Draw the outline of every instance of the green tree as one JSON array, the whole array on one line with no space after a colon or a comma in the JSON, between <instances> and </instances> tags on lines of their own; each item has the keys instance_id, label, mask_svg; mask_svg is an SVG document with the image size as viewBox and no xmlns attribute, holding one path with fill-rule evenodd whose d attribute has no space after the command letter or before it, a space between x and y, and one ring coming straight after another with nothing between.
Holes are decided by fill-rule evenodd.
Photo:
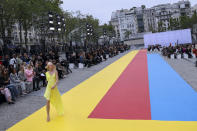
<instances>
[{"instance_id":1,"label":"green tree","mask_svg":"<svg viewBox=\"0 0 197 131\"><path fill-rule=\"evenodd\" d=\"M15 4L13 1L1 0L1 1L0 5L2 9L0 13L1 13L0 24L0 33L3 38L6 37L5 34L6 29L8 32L8 37L11 37L11 34L13 26L12 26L14 23L15 22L14 17L14 11L12 7L16 5Z\"/></svg>"},{"instance_id":2,"label":"green tree","mask_svg":"<svg viewBox=\"0 0 197 131\"><path fill-rule=\"evenodd\" d=\"M109 37L114 37L115 35L115 31L113 25L109 24L103 24L105 25L101 25L100 27L102 31L100 35L99 33L100 36L103 35L103 30L105 29L106 30Z\"/></svg>"},{"instance_id":3,"label":"green tree","mask_svg":"<svg viewBox=\"0 0 197 131\"><path fill-rule=\"evenodd\" d=\"M155 33L156 32L152 26L153 25L149 26L149 30L153 33Z\"/></svg>"},{"instance_id":4,"label":"green tree","mask_svg":"<svg viewBox=\"0 0 197 131\"><path fill-rule=\"evenodd\" d=\"M197 12L195 11L191 18L191 21L192 25L197 24Z\"/></svg>"},{"instance_id":5,"label":"green tree","mask_svg":"<svg viewBox=\"0 0 197 131\"><path fill-rule=\"evenodd\" d=\"M132 32L128 30L127 31L126 30L124 34L126 39L129 39L131 34L132 34Z\"/></svg>"},{"instance_id":6,"label":"green tree","mask_svg":"<svg viewBox=\"0 0 197 131\"><path fill-rule=\"evenodd\" d=\"M75 42L80 42L82 38L82 37L86 36L86 25L87 23L92 25L93 27L94 33L90 40L96 42L98 40L99 24L99 20L94 18L93 16L89 15L85 15L83 14L79 11L73 13L65 12L64 11L64 15L66 19L66 32L65 34L68 42L69 41L71 40L71 34L72 36L72 40L77 41Z\"/></svg>"},{"instance_id":7,"label":"green tree","mask_svg":"<svg viewBox=\"0 0 197 131\"><path fill-rule=\"evenodd\" d=\"M22 43L22 30L26 31L25 32L25 46L27 43L27 33L29 29L31 29L32 26L35 26L34 20L43 15L47 16L45 15L50 11L61 12L61 9L59 5L61 4L61 1L57 0L15 0L2 0L1 4L3 7L4 12L3 14L3 18L1 24L3 28L1 28L1 34L5 34L4 33L6 29L8 32L8 36L11 36L12 28L14 23L17 22L19 23L20 37L20 43Z\"/></svg>"},{"instance_id":8,"label":"green tree","mask_svg":"<svg viewBox=\"0 0 197 131\"><path fill-rule=\"evenodd\" d=\"M27 37L28 35L28 31L32 29L33 26L34 28L37 33L38 34L42 34L41 32L45 32L44 34L47 34L48 28L43 30L43 29L39 28L41 27L41 23L43 24L47 24L48 20L47 16L49 11L54 12L61 15L65 17L66 29L66 33L62 36L64 37L69 41L71 37L70 36L71 32L74 31L73 36L73 38L77 41L81 40L81 36L85 36L83 35L86 34L86 23L93 25L94 30L94 34L91 39L92 41L96 42L101 35L103 35L102 32L102 28L105 26L109 35L110 36L114 36L115 32L113 26L109 24L110 25L99 25L99 20L90 15L85 15L83 14L79 11L72 13L74 12L63 11L60 6L63 2L60 0L1 0L0 5L3 7L4 11L0 21L0 34L5 37L5 32L8 31L8 36L11 36L13 25L16 21L19 25L19 39L20 43L26 45L27 47L28 41ZM24 35L25 39L24 43L23 42L22 34L23 32L24 30Z\"/></svg>"},{"instance_id":9,"label":"green tree","mask_svg":"<svg viewBox=\"0 0 197 131\"><path fill-rule=\"evenodd\" d=\"M168 30L176 30L180 29L180 25L179 20L172 18L170 18L169 23Z\"/></svg>"},{"instance_id":10,"label":"green tree","mask_svg":"<svg viewBox=\"0 0 197 131\"><path fill-rule=\"evenodd\" d=\"M163 26L163 22L161 21L159 21L158 24L158 32L163 32L164 30Z\"/></svg>"},{"instance_id":11,"label":"green tree","mask_svg":"<svg viewBox=\"0 0 197 131\"><path fill-rule=\"evenodd\" d=\"M191 28L192 26L191 20L189 16L181 16L180 19L180 28L183 29Z\"/></svg>"},{"instance_id":12,"label":"green tree","mask_svg":"<svg viewBox=\"0 0 197 131\"><path fill-rule=\"evenodd\" d=\"M141 5L141 8L144 9L147 7L145 5Z\"/></svg>"}]
</instances>

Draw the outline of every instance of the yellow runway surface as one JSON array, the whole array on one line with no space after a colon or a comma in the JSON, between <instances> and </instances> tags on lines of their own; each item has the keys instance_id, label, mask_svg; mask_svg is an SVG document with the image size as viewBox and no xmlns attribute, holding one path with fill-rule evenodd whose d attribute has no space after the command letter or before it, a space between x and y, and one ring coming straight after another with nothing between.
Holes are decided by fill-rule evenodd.
<instances>
[{"instance_id":1,"label":"yellow runway surface","mask_svg":"<svg viewBox=\"0 0 197 131\"><path fill-rule=\"evenodd\" d=\"M80 84L62 96L64 106L65 110L65 115L60 118L52 107L51 114L51 122L47 123L46 120L46 112L44 107L39 110L15 125L6 131L197 131L197 122L179 122L143 120L129 120L93 119L87 118L94 109L99 102L107 92L115 81L116 81L127 66L131 62L138 52L139 51L132 51L104 69L85 81Z\"/></svg>"}]
</instances>

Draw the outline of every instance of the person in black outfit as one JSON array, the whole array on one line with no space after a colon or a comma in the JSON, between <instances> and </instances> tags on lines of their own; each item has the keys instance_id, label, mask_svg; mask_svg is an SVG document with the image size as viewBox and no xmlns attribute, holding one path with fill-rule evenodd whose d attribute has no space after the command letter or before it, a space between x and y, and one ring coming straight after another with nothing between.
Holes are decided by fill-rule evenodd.
<instances>
[{"instance_id":1,"label":"person in black outfit","mask_svg":"<svg viewBox=\"0 0 197 131\"><path fill-rule=\"evenodd\" d=\"M38 67L40 74L40 80L42 81L43 85L44 88L46 85L46 76L45 75L46 71L45 67L46 67L44 63L47 63L45 62L38 62L39 66L39 69Z\"/></svg>"},{"instance_id":2,"label":"person in black outfit","mask_svg":"<svg viewBox=\"0 0 197 131\"><path fill-rule=\"evenodd\" d=\"M24 53L23 57L22 58L23 62L28 63L29 63L30 59L27 54L28 53Z\"/></svg>"},{"instance_id":3,"label":"person in black outfit","mask_svg":"<svg viewBox=\"0 0 197 131\"><path fill-rule=\"evenodd\" d=\"M12 97L12 100L15 101L16 100L16 96L17 98L19 94L17 88L13 85L11 85L9 81L9 77L8 70L5 68L2 72L0 76L0 85L4 87L9 89Z\"/></svg>"},{"instance_id":4,"label":"person in black outfit","mask_svg":"<svg viewBox=\"0 0 197 131\"><path fill-rule=\"evenodd\" d=\"M39 84L40 82L40 74L41 76L38 63L36 63L34 71L35 75L34 73L33 84L33 90L36 91L40 90Z\"/></svg>"},{"instance_id":5,"label":"person in black outfit","mask_svg":"<svg viewBox=\"0 0 197 131\"><path fill-rule=\"evenodd\" d=\"M3 62L4 67L7 68L9 67L9 56L7 55L5 55L5 58Z\"/></svg>"}]
</instances>

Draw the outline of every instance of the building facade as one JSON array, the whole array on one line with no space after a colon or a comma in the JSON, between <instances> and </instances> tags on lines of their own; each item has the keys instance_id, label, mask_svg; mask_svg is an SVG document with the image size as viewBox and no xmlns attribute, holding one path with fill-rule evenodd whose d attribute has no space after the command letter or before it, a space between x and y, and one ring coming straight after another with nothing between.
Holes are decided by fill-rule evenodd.
<instances>
[{"instance_id":1,"label":"building facade","mask_svg":"<svg viewBox=\"0 0 197 131\"><path fill-rule=\"evenodd\" d=\"M130 36L135 35L138 33L149 32L154 32L171 30L170 26L170 22L172 19L178 22L179 21L181 16L192 16L192 12L197 9L197 5L196 4L196 8L191 8L191 3L187 0L183 0L173 4L167 3L169 4L161 4L150 8L140 7L137 8L135 7L129 10L126 9L118 10L117 11L112 13L111 22L110 20L111 24L115 27L115 29L117 36L119 36L122 41L128 38L128 31L130 32Z\"/></svg>"},{"instance_id":2,"label":"building facade","mask_svg":"<svg viewBox=\"0 0 197 131\"><path fill-rule=\"evenodd\" d=\"M192 11L193 13L196 12L197 14L197 4L192 7Z\"/></svg>"},{"instance_id":3,"label":"building facade","mask_svg":"<svg viewBox=\"0 0 197 131\"><path fill-rule=\"evenodd\" d=\"M114 26L116 33L116 37L117 37L122 41L126 39L128 39L133 35L137 34L138 33L144 32L148 30L148 26L145 24L147 23L146 20L144 13L144 11L141 7L139 8L133 8L129 10L125 9L126 10L117 10L117 11L112 13L111 21L110 21L113 26Z\"/></svg>"},{"instance_id":4,"label":"building facade","mask_svg":"<svg viewBox=\"0 0 197 131\"><path fill-rule=\"evenodd\" d=\"M115 28L116 33L116 37L117 37L121 40L126 39L125 36L126 36L125 33L127 32L131 34L132 33L137 33L136 26L137 28L136 20L136 16L135 18L134 12L127 10L119 10L117 11L112 13L111 23Z\"/></svg>"},{"instance_id":5,"label":"building facade","mask_svg":"<svg viewBox=\"0 0 197 131\"><path fill-rule=\"evenodd\" d=\"M37 35L36 29L33 27L31 27L27 32L27 41L28 45L38 45L39 43L40 37L38 33ZM15 23L13 27L13 30L12 35L13 41L15 44L19 44L20 42L20 31L19 23ZM22 27L21 35L22 33L21 37L22 35L22 40L21 42L24 43L25 43L25 32Z\"/></svg>"},{"instance_id":6,"label":"building facade","mask_svg":"<svg viewBox=\"0 0 197 131\"><path fill-rule=\"evenodd\" d=\"M155 31L162 31L160 30L165 31L170 30L169 28L170 24L170 20L173 19L177 21L178 22L181 16L190 16L192 15L191 6L190 2L188 1L179 1L179 2L172 4L165 4L154 6L153 8L155 12L155 15L152 17L155 17L155 27L153 27L157 30Z\"/></svg>"},{"instance_id":7,"label":"building facade","mask_svg":"<svg viewBox=\"0 0 197 131\"><path fill-rule=\"evenodd\" d=\"M192 33L193 41L196 45L197 43L197 24L193 25L193 35Z\"/></svg>"},{"instance_id":8,"label":"building facade","mask_svg":"<svg viewBox=\"0 0 197 131\"><path fill-rule=\"evenodd\" d=\"M20 45L24 47L27 46L29 50L30 49L33 47L40 46L42 46L43 42L42 44L42 35L45 40L45 46L50 45L52 45L57 44L63 42L58 40L60 40L59 37L60 35L53 33L49 32L49 30L46 34L46 32L42 34L40 31L40 29L38 29L33 26L28 29L27 34L27 42L25 46L24 42L25 44L25 31L22 26L21 29L21 38L22 38L20 42L20 27L19 23L15 23L13 26L12 34L11 35L12 39L12 43L17 46L18 45ZM23 43L22 45L20 44Z\"/></svg>"}]
</instances>

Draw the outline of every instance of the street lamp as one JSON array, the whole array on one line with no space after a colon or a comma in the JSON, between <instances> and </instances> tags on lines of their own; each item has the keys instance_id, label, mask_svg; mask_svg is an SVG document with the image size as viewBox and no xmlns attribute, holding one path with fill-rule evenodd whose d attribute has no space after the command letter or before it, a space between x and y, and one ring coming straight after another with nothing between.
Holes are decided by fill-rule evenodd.
<instances>
[{"instance_id":1,"label":"street lamp","mask_svg":"<svg viewBox=\"0 0 197 131\"><path fill-rule=\"evenodd\" d=\"M106 29L103 29L103 33L104 41L104 45L106 42L107 33Z\"/></svg>"},{"instance_id":2,"label":"street lamp","mask_svg":"<svg viewBox=\"0 0 197 131\"><path fill-rule=\"evenodd\" d=\"M66 43L64 37L66 31L66 27L65 20L64 16L61 17L62 22L62 26L61 29L62 27L61 33L62 31L62 43L65 51L66 46Z\"/></svg>"},{"instance_id":3,"label":"street lamp","mask_svg":"<svg viewBox=\"0 0 197 131\"><path fill-rule=\"evenodd\" d=\"M3 18L3 8L0 4L0 11L1 21Z\"/></svg>"},{"instance_id":4,"label":"street lamp","mask_svg":"<svg viewBox=\"0 0 197 131\"><path fill-rule=\"evenodd\" d=\"M3 28L3 8L0 4L0 17L1 19L0 20L2 28L1 26L2 31L1 29L2 32ZM3 35L2 37L4 37Z\"/></svg>"},{"instance_id":5,"label":"street lamp","mask_svg":"<svg viewBox=\"0 0 197 131\"><path fill-rule=\"evenodd\" d=\"M93 27L94 26L90 25L90 36L93 36Z\"/></svg>"},{"instance_id":6,"label":"street lamp","mask_svg":"<svg viewBox=\"0 0 197 131\"><path fill-rule=\"evenodd\" d=\"M48 17L49 21L48 19L49 26L49 30L51 35L51 44L52 42L53 37L55 30L55 22L54 15L56 15L52 12L50 12L48 13Z\"/></svg>"},{"instance_id":7,"label":"street lamp","mask_svg":"<svg viewBox=\"0 0 197 131\"><path fill-rule=\"evenodd\" d=\"M55 31L55 27L50 27L49 30L51 31Z\"/></svg>"},{"instance_id":8,"label":"street lamp","mask_svg":"<svg viewBox=\"0 0 197 131\"><path fill-rule=\"evenodd\" d=\"M61 28L62 22L61 18L57 13L56 17L57 23L57 31L60 32L61 32Z\"/></svg>"},{"instance_id":9,"label":"street lamp","mask_svg":"<svg viewBox=\"0 0 197 131\"><path fill-rule=\"evenodd\" d=\"M0 4L0 20L1 26L2 26L0 31L1 31L0 35L1 33L0 37L1 36L3 41L1 42L3 42L1 46L0 44L1 49L3 54L2 54L4 58L4 51L3 46L5 49L5 43L4 45L5 38L4 34L5 35L3 32L3 27L4 29L3 24L3 8Z\"/></svg>"},{"instance_id":10,"label":"street lamp","mask_svg":"<svg viewBox=\"0 0 197 131\"><path fill-rule=\"evenodd\" d=\"M50 12L49 13L49 30L51 31L51 35L52 33L54 37L55 34L58 39L59 37L59 42L64 43L64 34L66 30L65 18L62 16L56 13Z\"/></svg>"},{"instance_id":11,"label":"street lamp","mask_svg":"<svg viewBox=\"0 0 197 131\"><path fill-rule=\"evenodd\" d=\"M52 12L50 12L48 13L49 23L49 30L51 31L55 31L54 22L54 16Z\"/></svg>"},{"instance_id":12,"label":"street lamp","mask_svg":"<svg viewBox=\"0 0 197 131\"><path fill-rule=\"evenodd\" d=\"M87 44L88 40L93 36L93 31L94 33L93 29L93 25L87 23L86 26L86 41L83 43ZM87 46L87 45L86 44L86 46Z\"/></svg>"},{"instance_id":13,"label":"street lamp","mask_svg":"<svg viewBox=\"0 0 197 131\"><path fill-rule=\"evenodd\" d=\"M3 17L2 19L3 12L3 9L1 5L0 6L0 16L2 21Z\"/></svg>"},{"instance_id":14,"label":"street lamp","mask_svg":"<svg viewBox=\"0 0 197 131\"><path fill-rule=\"evenodd\" d=\"M42 50L44 54L46 50L46 49L45 45L46 47L45 43L46 38L45 40L45 34L46 30L45 32L46 28L45 24L46 24L44 17L46 15L42 14L41 19L40 27L40 31L41 35L40 33L41 37L41 41L40 41L42 45Z\"/></svg>"},{"instance_id":15,"label":"street lamp","mask_svg":"<svg viewBox=\"0 0 197 131\"><path fill-rule=\"evenodd\" d=\"M94 33L93 28L93 26L92 25L87 23L86 26L86 30L87 36L88 38L92 36L93 36L93 31Z\"/></svg>"},{"instance_id":16,"label":"street lamp","mask_svg":"<svg viewBox=\"0 0 197 131\"><path fill-rule=\"evenodd\" d=\"M53 39L54 41L54 36L56 32L56 35L58 35L63 32L64 34L65 30L65 27L66 25L64 21L65 21L64 17L60 17L59 15L55 13L50 11L49 13L48 11L47 18L48 19L44 19L44 16L46 15L43 14L42 20L40 24L41 34L41 43L43 46L43 50L45 50L45 40L46 42L45 36L48 35L50 39L51 36L51 43ZM63 36L62 34L62 38L63 40Z\"/></svg>"}]
</instances>

